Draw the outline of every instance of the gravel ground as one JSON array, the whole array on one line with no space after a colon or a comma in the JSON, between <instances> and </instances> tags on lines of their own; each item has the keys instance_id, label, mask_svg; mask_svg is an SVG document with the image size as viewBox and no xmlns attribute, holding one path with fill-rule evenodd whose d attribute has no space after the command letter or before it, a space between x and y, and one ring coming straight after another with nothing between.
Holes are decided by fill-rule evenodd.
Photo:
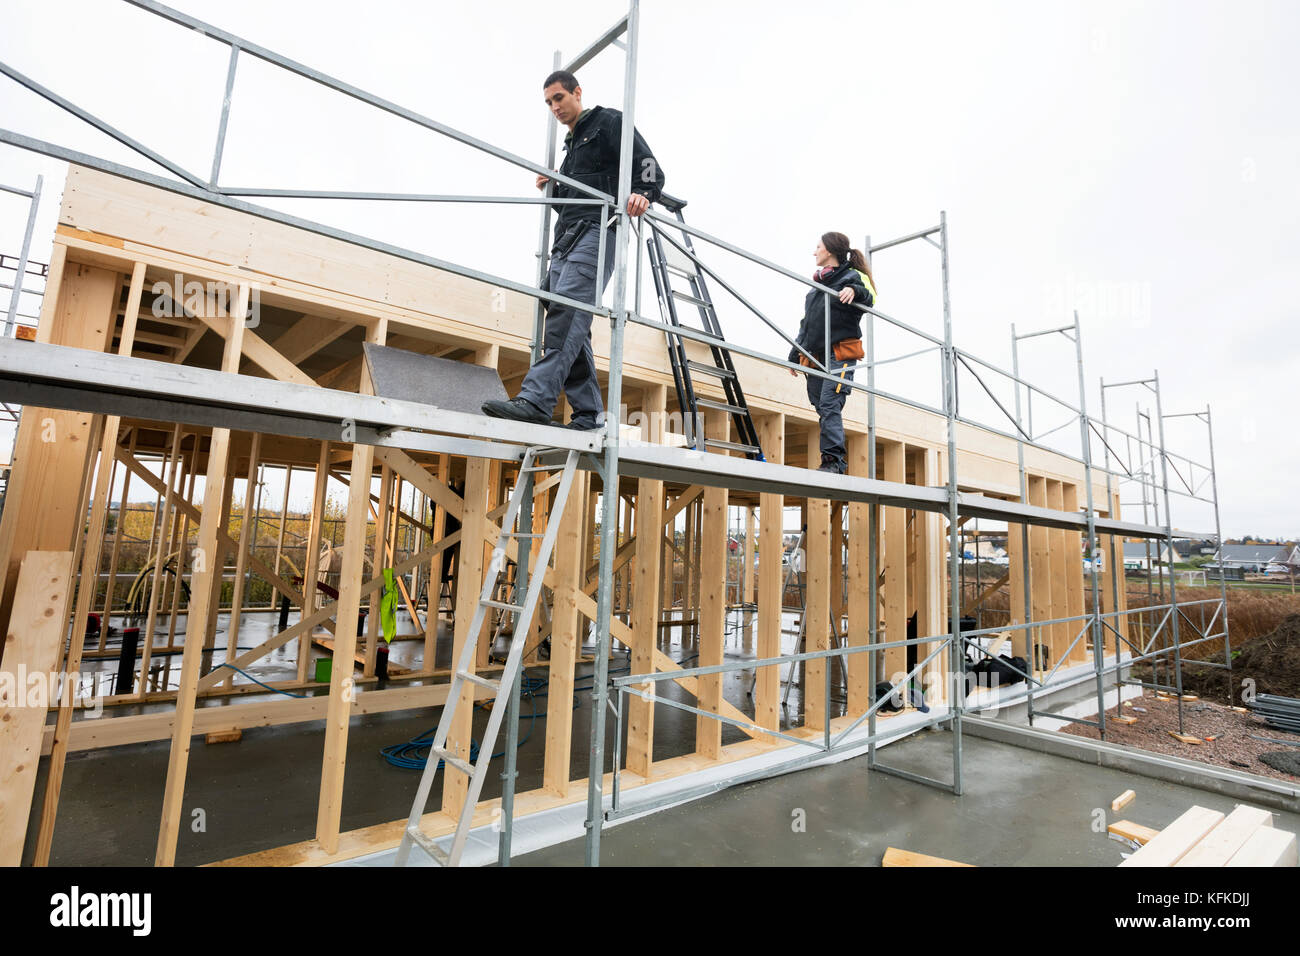
<instances>
[{"instance_id":1,"label":"gravel ground","mask_svg":"<svg viewBox=\"0 0 1300 956\"><path fill-rule=\"evenodd\" d=\"M1292 751L1300 754L1300 747L1291 747L1250 738L1249 734L1287 740L1300 744L1300 735L1269 727L1263 719L1252 714L1233 711L1230 707L1201 700L1183 702L1185 734L1203 739L1200 745L1188 744L1173 738L1167 731L1178 731L1177 701L1161 701L1149 692L1122 708L1124 714L1139 718L1136 724L1126 725L1107 722L1107 741L1126 745L1152 752L1170 755L1292 782L1300 781L1300 777L1272 768L1258 758L1265 752ZM1093 739L1098 739L1097 729L1088 725L1068 724L1062 732ZM1107 716L1115 717L1115 709L1110 709Z\"/></svg>"}]
</instances>

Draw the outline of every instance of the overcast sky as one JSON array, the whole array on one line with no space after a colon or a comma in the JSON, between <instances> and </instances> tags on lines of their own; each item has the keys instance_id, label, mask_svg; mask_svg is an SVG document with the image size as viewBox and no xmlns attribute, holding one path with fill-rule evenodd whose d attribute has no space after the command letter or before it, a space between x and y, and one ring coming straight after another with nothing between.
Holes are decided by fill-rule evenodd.
<instances>
[{"instance_id":1,"label":"overcast sky","mask_svg":"<svg viewBox=\"0 0 1300 956\"><path fill-rule=\"evenodd\" d=\"M799 272L811 272L813 245L829 229L878 241L933 225L948 212L954 341L990 362L1009 368L1011 323L1021 332L1057 327L1080 315L1089 412L1099 414L1099 384L1159 375L1166 414L1212 409L1224 535L1300 536L1295 400L1300 364L1295 262L1300 258L1300 72L1295 55L1300 9L1295 3L726 3L697 0L643 5L636 122L666 172L668 190L689 200L687 220ZM174 0L183 11L530 159L542 161L548 121L539 90L556 48L571 56L622 14L619 2L367 3ZM114 0L6 0L0 58L202 176L210 170L228 48ZM532 175L242 57L220 181L226 185L515 194L533 194ZM279 208L393 243L530 282L536 240L537 208L285 202ZM943 333L938 251L915 242L874 258L881 309L933 334ZM160 173L160 169L0 76L1 126ZM29 188L39 172L46 180L33 257L46 260L65 173L61 163L0 146L0 182ZM709 261L791 335L802 311L803 290L721 254ZM1059 334L1021 343L1021 372L1036 384L1072 404L1079 398L1074 343ZM938 404L938 364L933 353L889 366L880 387ZM587 104L620 105L624 54L613 49L579 74ZM731 301L722 301L719 315L729 337L780 352L781 340ZM1034 433L1066 425L1044 441L1078 455L1078 430L1069 411L1035 399ZM1138 405L1154 408L1149 390L1106 389L1108 420L1133 432ZM1165 429L1170 448L1208 464L1204 424L1176 418ZM26 216L24 200L0 194L0 250L17 253ZM960 384L963 414L1010 429L965 371ZM1196 501L1174 500L1174 525L1210 532L1214 515ZM925 343L902 334L881 337L881 356L912 351ZM992 375L985 382L1009 408L1013 392Z\"/></svg>"}]
</instances>

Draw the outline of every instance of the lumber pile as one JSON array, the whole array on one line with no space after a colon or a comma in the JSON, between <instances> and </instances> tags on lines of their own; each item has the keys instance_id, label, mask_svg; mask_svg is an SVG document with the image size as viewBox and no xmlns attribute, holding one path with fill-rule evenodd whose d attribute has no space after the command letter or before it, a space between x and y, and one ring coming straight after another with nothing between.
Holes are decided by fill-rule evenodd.
<instances>
[{"instance_id":1,"label":"lumber pile","mask_svg":"<svg viewBox=\"0 0 1300 956\"><path fill-rule=\"evenodd\" d=\"M1123 820L1107 828L1128 836L1143 845L1119 865L1134 867L1163 867L1184 866L1217 867L1261 866L1272 867L1297 866L1297 839L1295 833L1276 829L1271 811L1245 805L1238 805L1230 814L1226 814L1198 806L1193 806L1158 833Z\"/></svg>"}]
</instances>

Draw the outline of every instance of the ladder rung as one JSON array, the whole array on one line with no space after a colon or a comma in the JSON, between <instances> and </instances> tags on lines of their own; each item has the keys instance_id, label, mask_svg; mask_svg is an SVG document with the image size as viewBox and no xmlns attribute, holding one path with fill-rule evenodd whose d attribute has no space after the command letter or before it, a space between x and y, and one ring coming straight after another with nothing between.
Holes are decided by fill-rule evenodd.
<instances>
[{"instance_id":1,"label":"ladder rung","mask_svg":"<svg viewBox=\"0 0 1300 956\"><path fill-rule=\"evenodd\" d=\"M676 290L673 290L672 293L674 297L680 300L688 302L702 308L712 308L711 303L704 300L693 295Z\"/></svg>"},{"instance_id":2,"label":"ladder rung","mask_svg":"<svg viewBox=\"0 0 1300 956\"><path fill-rule=\"evenodd\" d=\"M696 397L696 405L720 411L739 414L748 414L748 410L743 407L723 402L719 402L709 399Z\"/></svg>"},{"instance_id":3,"label":"ladder rung","mask_svg":"<svg viewBox=\"0 0 1300 956\"><path fill-rule=\"evenodd\" d=\"M736 443L715 439L710 439L706 438L705 443L706 447L712 447L749 454L755 453L760 451L759 447L748 444Z\"/></svg>"},{"instance_id":4,"label":"ladder rung","mask_svg":"<svg viewBox=\"0 0 1300 956\"><path fill-rule=\"evenodd\" d=\"M688 271L676 265L669 263L665 263L665 267L668 271L681 277L689 279L698 277L698 273L694 271Z\"/></svg>"},{"instance_id":5,"label":"ladder rung","mask_svg":"<svg viewBox=\"0 0 1300 956\"><path fill-rule=\"evenodd\" d=\"M417 826L407 828L407 835L440 865L445 867L449 865L449 855L431 838Z\"/></svg>"},{"instance_id":6,"label":"ladder rung","mask_svg":"<svg viewBox=\"0 0 1300 956\"><path fill-rule=\"evenodd\" d=\"M430 760L435 756L440 759L448 766L454 767L466 775L471 777L474 775L475 769L473 765L455 756L445 749L438 747L431 747Z\"/></svg>"},{"instance_id":7,"label":"ladder rung","mask_svg":"<svg viewBox=\"0 0 1300 956\"><path fill-rule=\"evenodd\" d=\"M520 605L484 599L480 601L481 605L495 608L503 610L517 611L522 611L523 607Z\"/></svg>"},{"instance_id":8,"label":"ladder rung","mask_svg":"<svg viewBox=\"0 0 1300 956\"><path fill-rule=\"evenodd\" d=\"M731 370L704 363L688 360L687 365L691 371L712 375L724 379L732 379L736 378L735 372Z\"/></svg>"},{"instance_id":9,"label":"ladder rung","mask_svg":"<svg viewBox=\"0 0 1300 956\"><path fill-rule=\"evenodd\" d=\"M500 691L500 682L474 673L458 670L456 675L461 678L477 685L485 687L496 691Z\"/></svg>"}]
</instances>

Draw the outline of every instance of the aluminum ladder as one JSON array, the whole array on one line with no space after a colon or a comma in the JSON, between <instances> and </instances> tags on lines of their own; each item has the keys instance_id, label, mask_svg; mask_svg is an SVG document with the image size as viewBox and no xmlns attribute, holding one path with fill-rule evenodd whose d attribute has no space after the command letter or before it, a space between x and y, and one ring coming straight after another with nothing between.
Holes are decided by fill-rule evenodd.
<instances>
[{"instance_id":1,"label":"aluminum ladder","mask_svg":"<svg viewBox=\"0 0 1300 956\"><path fill-rule=\"evenodd\" d=\"M545 571L555 546L562 514L574 477L580 452L531 447L526 449L485 577L466 641L455 665L447 696L395 862L398 867L407 864L412 846L417 845L441 866L458 866L471 828L472 819L493 753L508 700L519 676L526 636L541 595ZM469 780L468 791L448 850L422 830L420 825L440 763L449 772L463 773ZM467 684L491 688L497 695L474 762L461 759L446 749L448 734L461 707L473 708L474 700L461 698ZM516 614L514 634L503 671L496 680L470 672L488 613L495 609ZM562 471L545 533L532 534L533 475L539 472ZM496 600L498 587L505 574L507 551L512 541L516 543L516 602L519 587L527 588L521 603ZM532 539L541 538L536 574L527 574ZM554 463L564 456L562 465Z\"/></svg>"},{"instance_id":2,"label":"aluminum ladder","mask_svg":"<svg viewBox=\"0 0 1300 956\"><path fill-rule=\"evenodd\" d=\"M683 426L687 447L742 452L752 460L764 460L755 424L748 406L701 270L694 258L695 253L689 233L682 230L680 243L651 220L651 235L645 239L662 317L671 330L665 330L678 404L683 416ZM699 313L703 333L707 336L713 365L690 360L685 349L685 337L674 330L683 328L678 311L678 301L695 307ZM699 411L702 407L731 414L737 442L712 439L698 434ZM726 399L721 402L697 396L691 373L707 375L719 379ZM684 201L664 194L658 201L684 225ZM673 288L672 276L687 280L689 292Z\"/></svg>"}]
</instances>

